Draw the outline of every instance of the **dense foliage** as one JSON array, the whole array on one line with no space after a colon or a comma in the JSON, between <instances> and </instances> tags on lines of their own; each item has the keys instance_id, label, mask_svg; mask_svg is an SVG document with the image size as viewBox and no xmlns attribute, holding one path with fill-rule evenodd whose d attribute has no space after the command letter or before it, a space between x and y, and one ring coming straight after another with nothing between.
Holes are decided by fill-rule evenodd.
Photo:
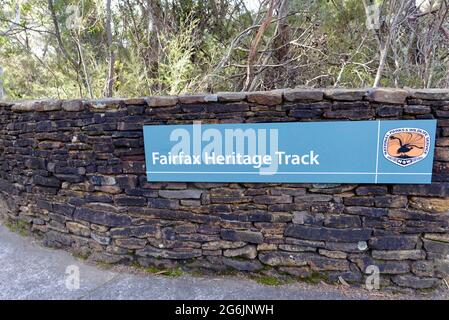
<instances>
[{"instance_id":1,"label":"dense foliage","mask_svg":"<svg viewBox=\"0 0 449 320\"><path fill-rule=\"evenodd\" d=\"M410 87L449 87L449 6L447 0L191 0L0 0L0 71L0 97L3 88L5 99L17 99L47 97L64 98L86 97L139 96L193 92L260 90L299 86L322 87L334 86L343 87L383 86Z\"/></svg>"}]
</instances>

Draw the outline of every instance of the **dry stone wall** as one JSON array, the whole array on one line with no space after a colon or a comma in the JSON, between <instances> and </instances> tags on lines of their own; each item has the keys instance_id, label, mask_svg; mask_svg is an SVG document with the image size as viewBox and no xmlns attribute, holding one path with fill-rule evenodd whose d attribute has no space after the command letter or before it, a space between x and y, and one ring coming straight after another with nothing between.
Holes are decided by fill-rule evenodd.
<instances>
[{"instance_id":1,"label":"dry stone wall","mask_svg":"<svg viewBox=\"0 0 449 320\"><path fill-rule=\"evenodd\" d=\"M271 270L301 278L318 274L332 281L342 278L348 282L363 283L374 265L380 269L382 285L422 289L438 287L449 271L449 90L345 89L321 90L296 89L262 92L85 101L65 101L53 100L0 103L0 216L4 220L27 229L41 237L46 245L66 249L94 260L110 263L138 263L144 266L170 266L181 265L186 268L200 268L221 271L229 269L251 272ZM396 119L434 119L438 119L433 181L432 185L378 185L207 183L150 183L146 181L142 126L148 124L191 124L194 120L209 123L233 123L305 121Z\"/></svg>"}]
</instances>

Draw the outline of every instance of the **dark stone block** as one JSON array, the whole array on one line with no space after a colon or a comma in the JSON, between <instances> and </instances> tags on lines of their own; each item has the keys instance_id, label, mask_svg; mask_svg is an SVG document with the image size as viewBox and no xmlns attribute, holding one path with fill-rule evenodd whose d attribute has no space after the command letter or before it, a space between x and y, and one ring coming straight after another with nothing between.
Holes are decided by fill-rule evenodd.
<instances>
[{"instance_id":1,"label":"dark stone block","mask_svg":"<svg viewBox=\"0 0 449 320\"><path fill-rule=\"evenodd\" d=\"M254 272L263 269L263 266L259 261L255 260L239 260L235 259L222 257L221 260L223 264L234 269L241 271Z\"/></svg>"},{"instance_id":2,"label":"dark stone block","mask_svg":"<svg viewBox=\"0 0 449 320\"><path fill-rule=\"evenodd\" d=\"M410 266L408 262L398 261L385 261L375 260L367 254L353 254L349 256L349 260L357 265L363 273L367 273L367 268L374 265L378 267L381 274L404 274L410 272Z\"/></svg>"},{"instance_id":3,"label":"dark stone block","mask_svg":"<svg viewBox=\"0 0 449 320\"><path fill-rule=\"evenodd\" d=\"M374 206L374 198L372 197L345 197L344 200L344 204L348 206L363 206L365 207Z\"/></svg>"},{"instance_id":4,"label":"dark stone block","mask_svg":"<svg viewBox=\"0 0 449 320\"><path fill-rule=\"evenodd\" d=\"M98 211L86 208L76 208L74 215L74 220L85 221L105 226L116 227L123 226L127 226L131 224L131 219L129 216L116 214L107 212Z\"/></svg>"},{"instance_id":5,"label":"dark stone block","mask_svg":"<svg viewBox=\"0 0 449 320\"><path fill-rule=\"evenodd\" d=\"M382 106L377 109L377 115L379 115L381 117L397 117L401 115L402 115L403 110L401 106Z\"/></svg>"},{"instance_id":6,"label":"dark stone block","mask_svg":"<svg viewBox=\"0 0 449 320\"><path fill-rule=\"evenodd\" d=\"M114 201L112 196L111 195L103 194L87 194L85 197L85 201L88 202L92 202L107 203L111 203Z\"/></svg>"},{"instance_id":7,"label":"dark stone block","mask_svg":"<svg viewBox=\"0 0 449 320\"><path fill-rule=\"evenodd\" d=\"M45 234L44 239L44 245L51 247L59 248L64 247L69 247L73 244L73 240L70 235L54 231L49 231Z\"/></svg>"},{"instance_id":8,"label":"dark stone block","mask_svg":"<svg viewBox=\"0 0 449 320\"><path fill-rule=\"evenodd\" d=\"M335 228L357 228L361 227L361 221L360 217L356 216L348 215L326 215L325 217L324 224L326 227Z\"/></svg>"},{"instance_id":9,"label":"dark stone block","mask_svg":"<svg viewBox=\"0 0 449 320\"><path fill-rule=\"evenodd\" d=\"M55 174L55 176L57 179L71 183L80 183L84 181L84 176L79 175L61 174Z\"/></svg>"},{"instance_id":10,"label":"dark stone block","mask_svg":"<svg viewBox=\"0 0 449 320\"><path fill-rule=\"evenodd\" d=\"M37 175L35 176L33 176L33 183L40 186L49 187L54 187L59 188L61 184L60 180L54 177L45 177Z\"/></svg>"},{"instance_id":11,"label":"dark stone block","mask_svg":"<svg viewBox=\"0 0 449 320\"><path fill-rule=\"evenodd\" d=\"M434 183L430 185L393 185L393 194L405 195L426 196L449 197L449 183Z\"/></svg>"},{"instance_id":12,"label":"dark stone block","mask_svg":"<svg viewBox=\"0 0 449 320\"><path fill-rule=\"evenodd\" d=\"M41 199L38 199L37 202L37 207L45 210L52 211L53 209L52 203L49 201Z\"/></svg>"},{"instance_id":13,"label":"dark stone block","mask_svg":"<svg viewBox=\"0 0 449 320\"><path fill-rule=\"evenodd\" d=\"M329 111L325 112L324 117L324 118L337 119L359 120L370 119L374 117L374 112L372 109L368 109L364 108L365 109L345 110L341 110Z\"/></svg>"},{"instance_id":14,"label":"dark stone block","mask_svg":"<svg viewBox=\"0 0 449 320\"><path fill-rule=\"evenodd\" d=\"M46 162L44 159L38 158L30 158L26 160L25 164L28 168L33 169L46 169Z\"/></svg>"},{"instance_id":15,"label":"dark stone block","mask_svg":"<svg viewBox=\"0 0 449 320\"><path fill-rule=\"evenodd\" d=\"M179 200L166 199L156 198L152 198L148 199L148 206L152 208L165 209L175 209L179 208Z\"/></svg>"},{"instance_id":16,"label":"dark stone block","mask_svg":"<svg viewBox=\"0 0 449 320\"><path fill-rule=\"evenodd\" d=\"M359 215L363 216L372 217L379 217L388 216L388 210L383 208L379 208L361 207L346 207L345 212L349 214Z\"/></svg>"},{"instance_id":17,"label":"dark stone block","mask_svg":"<svg viewBox=\"0 0 449 320\"><path fill-rule=\"evenodd\" d=\"M423 239L424 245L424 247L428 253L429 252L440 254L442 257L446 258L449 254L449 243L436 241L425 239Z\"/></svg>"},{"instance_id":18,"label":"dark stone block","mask_svg":"<svg viewBox=\"0 0 449 320\"><path fill-rule=\"evenodd\" d=\"M74 212L75 208L74 206L68 204L54 203L53 206L53 211L56 213L58 213L68 217L72 217Z\"/></svg>"},{"instance_id":19,"label":"dark stone block","mask_svg":"<svg viewBox=\"0 0 449 320\"><path fill-rule=\"evenodd\" d=\"M201 256L201 250L196 249L192 249L188 251L176 251L160 249L154 248L147 245L144 249L136 251L137 256L148 257L161 258L165 259L184 260L190 259Z\"/></svg>"},{"instance_id":20,"label":"dark stone block","mask_svg":"<svg viewBox=\"0 0 449 320\"><path fill-rule=\"evenodd\" d=\"M395 195L397 196L390 195L386 195L384 196L376 196L374 200L375 202L375 206L377 207L392 208L405 208L407 205L407 197L403 196L401 196Z\"/></svg>"},{"instance_id":21,"label":"dark stone block","mask_svg":"<svg viewBox=\"0 0 449 320\"><path fill-rule=\"evenodd\" d=\"M322 115L324 111L321 109L304 109L302 108L300 109L295 108L291 110L289 114L292 118L293 117L300 119L305 118L305 119L312 118L316 118Z\"/></svg>"},{"instance_id":22,"label":"dark stone block","mask_svg":"<svg viewBox=\"0 0 449 320\"><path fill-rule=\"evenodd\" d=\"M221 238L225 240L236 241L240 241L259 244L263 243L263 237L262 233L258 232L248 231L234 230L228 229L225 229L221 230Z\"/></svg>"},{"instance_id":23,"label":"dark stone block","mask_svg":"<svg viewBox=\"0 0 449 320\"><path fill-rule=\"evenodd\" d=\"M387 187L385 186L361 186L356 189L356 194L360 196L375 195L383 195L387 193L388 191Z\"/></svg>"},{"instance_id":24,"label":"dark stone block","mask_svg":"<svg viewBox=\"0 0 449 320\"><path fill-rule=\"evenodd\" d=\"M127 189L126 188L125 193L130 196L143 197L154 198L158 196L158 190L154 190L142 189L134 188L136 189Z\"/></svg>"},{"instance_id":25,"label":"dark stone block","mask_svg":"<svg viewBox=\"0 0 449 320\"><path fill-rule=\"evenodd\" d=\"M144 161L126 161L124 162L123 163L123 173L138 174L146 174L145 163Z\"/></svg>"},{"instance_id":26,"label":"dark stone block","mask_svg":"<svg viewBox=\"0 0 449 320\"><path fill-rule=\"evenodd\" d=\"M369 242L369 246L371 249L382 250L411 250L416 248L418 240L418 236L394 235L390 236L384 236L371 238Z\"/></svg>"},{"instance_id":27,"label":"dark stone block","mask_svg":"<svg viewBox=\"0 0 449 320\"><path fill-rule=\"evenodd\" d=\"M121 176L116 176L115 179L116 180L119 187L123 189L134 189L137 185L137 176L131 175L125 175Z\"/></svg>"},{"instance_id":28,"label":"dark stone block","mask_svg":"<svg viewBox=\"0 0 449 320\"><path fill-rule=\"evenodd\" d=\"M332 202L323 202L319 203L315 203L311 205L310 210L313 213L342 213L344 210L344 205L340 203Z\"/></svg>"},{"instance_id":29,"label":"dark stone block","mask_svg":"<svg viewBox=\"0 0 449 320\"><path fill-rule=\"evenodd\" d=\"M118 195L113 199L115 199L115 203L120 206L144 206L148 203L147 202L146 198L142 197L138 197L122 195Z\"/></svg>"},{"instance_id":30,"label":"dark stone block","mask_svg":"<svg viewBox=\"0 0 449 320\"><path fill-rule=\"evenodd\" d=\"M434 288L440 284L442 280L435 278L423 278L415 276L409 275L401 275L393 277L392 276L392 281L399 286L404 287L418 289L427 289Z\"/></svg>"},{"instance_id":31,"label":"dark stone block","mask_svg":"<svg viewBox=\"0 0 449 320\"><path fill-rule=\"evenodd\" d=\"M287 227L285 232L285 236L309 240L321 240L325 241L348 242L354 242L368 240L372 233L372 229L342 229L322 228L305 226L295 225L291 225Z\"/></svg>"},{"instance_id":32,"label":"dark stone block","mask_svg":"<svg viewBox=\"0 0 449 320\"><path fill-rule=\"evenodd\" d=\"M149 237L156 236L159 231L159 228L155 225L145 225L141 226L130 228L132 236L140 238L145 238Z\"/></svg>"}]
</instances>

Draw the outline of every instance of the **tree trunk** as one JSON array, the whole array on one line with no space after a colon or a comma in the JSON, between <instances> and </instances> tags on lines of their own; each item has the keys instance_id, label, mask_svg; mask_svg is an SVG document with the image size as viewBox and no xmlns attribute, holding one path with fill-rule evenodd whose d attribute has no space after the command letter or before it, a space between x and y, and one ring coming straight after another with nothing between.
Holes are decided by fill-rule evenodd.
<instances>
[{"instance_id":1,"label":"tree trunk","mask_svg":"<svg viewBox=\"0 0 449 320\"><path fill-rule=\"evenodd\" d=\"M106 0L106 20L105 27L107 38L107 42L109 54L108 72L106 84L106 88L104 94L105 97L113 97L113 91L115 79L115 74L114 70L115 64L115 54L113 46L112 23L111 0Z\"/></svg>"}]
</instances>

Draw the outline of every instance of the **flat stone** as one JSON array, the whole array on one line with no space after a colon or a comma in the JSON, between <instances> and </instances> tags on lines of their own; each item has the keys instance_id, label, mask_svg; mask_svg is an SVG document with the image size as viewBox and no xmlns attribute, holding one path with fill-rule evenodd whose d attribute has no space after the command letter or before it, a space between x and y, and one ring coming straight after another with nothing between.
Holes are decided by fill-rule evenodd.
<instances>
[{"instance_id":1,"label":"flat stone","mask_svg":"<svg viewBox=\"0 0 449 320\"><path fill-rule=\"evenodd\" d=\"M180 103L185 104L189 104L204 103L208 102L207 96L205 95L200 94L196 94L194 95L182 95L178 97Z\"/></svg>"},{"instance_id":2,"label":"flat stone","mask_svg":"<svg viewBox=\"0 0 449 320\"><path fill-rule=\"evenodd\" d=\"M35 111L35 105L39 102L37 101L25 101L21 102L18 102L12 105L11 109L14 112L30 112Z\"/></svg>"},{"instance_id":3,"label":"flat stone","mask_svg":"<svg viewBox=\"0 0 449 320\"><path fill-rule=\"evenodd\" d=\"M284 96L285 100L289 102L308 101L322 101L324 96L324 92L322 90L312 89L304 89L296 88L298 89L293 89L285 90L284 92Z\"/></svg>"},{"instance_id":4,"label":"flat stone","mask_svg":"<svg viewBox=\"0 0 449 320\"><path fill-rule=\"evenodd\" d=\"M323 249L319 249L318 252L319 254L329 258L338 259L345 259L347 258L347 254L345 252L339 251L332 251Z\"/></svg>"},{"instance_id":5,"label":"flat stone","mask_svg":"<svg viewBox=\"0 0 449 320\"><path fill-rule=\"evenodd\" d=\"M39 175L35 175L34 177L33 175L33 183L37 185L48 187L52 187L59 188L61 184L60 180L54 177L44 177Z\"/></svg>"},{"instance_id":6,"label":"flat stone","mask_svg":"<svg viewBox=\"0 0 449 320\"><path fill-rule=\"evenodd\" d=\"M324 248L328 250L335 251L340 251L357 253L365 251L367 249L360 249L368 246L366 242L365 241L361 241L359 242L352 243L338 242L326 242ZM360 245L363 244L363 246Z\"/></svg>"},{"instance_id":7,"label":"flat stone","mask_svg":"<svg viewBox=\"0 0 449 320\"><path fill-rule=\"evenodd\" d=\"M188 189L184 190L161 190L160 189L159 194L162 198L175 199L200 199L203 192L202 190Z\"/></svg>"},{"instance_id":8,"label":"flat stone","mask_svg":"<svg viewBox=\"0 0 449 320\"><path fill-rule=\"evenodd\" d=\"M226 257L241 257L249 259L255 259L257 256L257 251L256 247L252 245L249 245L244 247L235 249L228 249L223 251L223 255Z\"/></svg>"},{"instance_id":9,"label":"flat stone","mask_svg":"<svg viewBox=\"0 0 449 320\"><path fill-rule=\"evenodd\" d=\"M85 101L83 102L85 106L89 107L93 112L99 112L107 110L115 110L119 108L122 105L123 101L122 99L112 98L103 98L105 99L91 100Z\"/></svg>"},{"instance_id":10,"label":"flat stone","mask_svg":"<svg viewBox=\"0 0 449 320\"><path fill-rule=\"evenodd\" d=\"M225 241L221 240L219 241L214 241L208 242L203 244L202 247L204 250L210 250L229 249L234 249L243 247L246 243L242 241Z\"/></svg>"},{"instance_id":11,"label":"flat stone","mask_svg":"<svg viewBox=\"0 0 449 320\"><path fill-rule=\"evenodd\" d=\"M360 196L377 195L385 195L388 191L387 187L385 186L361 186L356 189L356 194Z\"/></svg>"},{"instance_id":12,"label":"flat stone","mask_svg":"<svg viewBox=\"0 0 449 320\"><path fill-rule=\"evenodd\" d=\"M285 235L286 236L308 240L336 241L337 242L356 242L366 240L370 238L372 231L371 229L343 229L323 228L306 226L296 225L291 225L286 228Z\"/></svg>"},{"instance_id":13,"label":"flat stone","mask_svg":"<svg viewBox=\"0 0 449 320\"><path fill-rule=\"evenodd\" d=\"M405 114L415 115L419 115L430 114L431 112L431 108L430 106L418 105L405 105L403 109Z\"/></svg>"},{"instance_id":14,"label":"flat stone","mask_svg":"<svg viewBox=\"0 0 449 320\"><path fill-rule=\"evenodd\" d=\"M437 88L433 89L415 89L411 90L410 94L412 98L416 99L429 100L449 100L449 89L440 89Z\"/></svg>"},{"instance_id":15,"label":"flat stone","mask_svg":"<svg viewBox=\"0 0 449 320\"><path fill-rule=\"evenodd\" d=\"M441 147L449 147L449 138L437 138L436 142L436 146Z\"/></svg>"},{"instance_id":16,"label":"flat stone","mask_svg":"<svg viewBox=\"0 0 449 320\"><path fill-rule=\"evenodd\" d=\"M272 251L277 249L279 245L275 244L262 243L262 244L257 245L257 251Z\"/></svg>"},{"instance_id":17,"label":"flat stone","mask_svg":"<svg viewBox=\"0 0 449 320\"><path fill-rule=\"evenodd\" d=\"M363 273L367 273L368 267L373 265L378 267L381 274L405 274L410 272L410 267L409 262L405 261L383 261L375 260L367 254L352 254L349 256L349 260L357 265Z\"/></svg>"},{"instance_id":18,"label":"flat stone","mask_svg":"<svg viewBox=\"0 0 449 320\"><path fill-rule=\"evenodd\" d=\"M449 162L449 148L445 147L436 147L435 150L435 160L439 161L448 162Z\"/></svg>"},{"instance_id":19,"label":"flat stone","mask_svg":"<svg viewBox=\"0 0 449 320\"><path fill-rule=\"evenodd\" d=\"M424 244L424 248L425 248L427 252L437 253L443 256L445 256L449 255L449 243L430 240L428 239L423 239Z\"/></svg>"},{"instance_id":20,"label":"flat stone","mask_svg":"<svg viewBox=\"0 0 449 320\"><path fill-rule=\"evenodd\" d=\"M62 109L61 106L61 101L59 100L46 100L48 101L44 101L35 104L35 111L40 112L58 111Z\"/></svg>"},{"instance_id":21,"label":"flat stone","mask_svg":"<svg viewBox=\"0 0 449 320\"><path fill-rule=\"evenodd\" d=\"M309 246L305 246L293 244L279 244L278 246L279 250L291 252L316 252L317 248L315 247Z\"/></svg>"},{"instance_id":22,"label":"flat stone","mask_svg":"<svg viewBox=\"0 0 449 320\"><path fill-rule=\"evenodd\" d=\"M411 207L416 209L425 211L430 212L440 213L449 212L449 198L446 199L442 198L431 198L415 197L411 197L409 203Z\"/></svg>"},{"instance_id":23,"label":"flat stone","mask_svg":"<svg viewBox=\"0 0 449 320\"><path fill-rule=\"evenodd\" d=\"M247 94L248 93L242 92L219 92L218 94L217 92L218 100L218 101L223 102L237 102L246 100Z\"/></svg>"},{"instance_id":24,"label":"flat stone","mask_svg":"<svg viewBox=\"0 0 449 320\"><path fill-rule=\"evenodd\" d=\"M345 212L349 214L359 215L364 216L370 217L374 217L378 218L379 217L388 216L388 210L383 208L379 208L361 207L346 207Z\"/></svg>"},{"instance_id":25,"label":"flat stone","mask_svg":"<svg viewBox=\"0 0 449 320\"><path fill-rule=\"evenodd\" d=\"M264 195L260 196L255 196L253 201L257 204L286 204L294 202L292 196L287 195L273 196Z\"/></svg>"},{"instance_id":26,"label":"flat stone","mask_svg":"<svg viewBox=\"0 0 449 320\"><path fill-rule=\"evenodd\" d=\"M377 250L412 250L416 248L418 241L418 236L394 235L384 236L374 237L369 240L369 248Z\"/></svg>"},{"instance_id":27,"label":"flat stone","mask_svg":"<svg viewBox=\"0 0 449 320\"><path fill-rule=\"evenodd\" d=\"M89 227L79 223L73 222L72 223L71 221L66 223L67 230L71 233L73 233L73 234L85 237L90 237L90 229Z\"/></svg>"},{"instance_id":28,"label":"flat stone","mask_svg":"<svg viewBox=\"0 0 449 320\"><path fill-rule=\"evenodd\" d=\"M115 244L119 247L128 249L132 250L136 250L144 248L147 242L146 240L142 239L130 238L126 238L128 239L119 239L115 240Z\"/></svg>"},{"instance_id":29,"label":"flat stone","mask_svg":"<svg viewBox=\"0 0 449 320\"><path fill-rule=\"evenodd\" d=\"M310 212L315 213L326 213L330 214L335 213L342 213L344 210L344 205L340 203L334 202L324 202L320 203L317 203L311 204L310 208Z\"/></svg>"},{"instance_id":30,"label":"flat stone","mask_svg":"<svg viewBox=\"0 0 449 320\"><path fill-rule=\"evenodd\" d=\"M101 225L113 227L116 226L126 226L131 224L131 219L129 216L116 214L107 212L98 211L86 208L76 208L74 215L74 220L86 221L94 223Z\"/></svg>"},{"instance_id":31,"label":"flat stone","mask_svg":"<svg viewBox=\"0 0 449 320\"><path fill-rule=\"evenodd\" d=\"M406 100L410 93L406 90L390 88L375 88L368 90L367 99L374 102L394 104L405 104Z\"/></svg>"},{"instance_id":32,"label":"flat stone","mask_svg":"<svg viewBox=\"0 0 449 320\"><path fill-rule=\"evenodd\" d=\"M335 89L329 89L324 92L325 99L326 98L331 100L340 101L362 101L365 96L367 92L367 89L342 89L339 88Z\"/></svg>"},{"instance_id":33,"label":"flat stone","mask_svg":"<svg viewBox=\"0 0 449 320\"><path fill-rule=\"evenodd\" d=\"M340 215L326 215L324 220L324 224L326 227L335 228L356 228L361 227L361 221L360 217L352 215L342 215L338 214Z\"/></svg>"},{"instance_id":34,"label":"flat stone","mask_svg":"<svg viewBox=\"0 0 449 320\"><path fill-rule=\"evenodd\" d=\"M289 275L304 279L311 277L312 273L310 269L307 267L281 267L280 266L279 271L282 272L289 274Z\"/></svg>"},{"instance_id":35,"label":"flat stone","mask_svg":"<svg viewBox=\"0 0 449 320\"><path fill-rule=\"evenodd\" d=\"M117 195L114 197L115 203L119 206L145 206L147 203L147 199L143 197L130 196L124 195Z\"/></svg>"},{"instance_id":36,"label":"flat stone","mask_svg":"<svg viewBox=\"0 0 449 320\"><path fill-rule=\"evenodd\" d=\"M316 214L312 214L307 211L302 211L300 212L293 212L293 217L292 221L294 224L305 225L322 225L324 221L325 216L321 213Z\"/></svg>"},{"instance_id":37,"label":"flat stone","mask_svg":"<svg viewBox=\"0 0 449 320\"><path fill-rule=\"evenodd\" d=\"M229 258L222 258L220 261L225 265L234 269L241 271L254 272L263 269L263 265L257 260L240 260Z\"/></svg>"},{"instance_id":38,"label":"flat stone","mask_svg":"<svg viewBox=\"0 0 449 320\"><path fill-rule=\"evenodd\" d=\"M377 196L374 198L374 202L376 207L387 208L405 208L407 205L407 197L403 196L393 195L386 195L384 196Z\"/></svg>"},{"instance_id":39,"label":"flat stone","mask_svg":"<svg viewBox=\"0 0 449 320\"><path fill-rule=\"evenodd\" d=\"M80 100L67 100L62 102L62 108L64 111L71 112L78 112L83 110L84 109L83 102Z\"/></svg>"},{"instance_id":40,"label":"flat stone","mask_svg":"<svg viewBox=\"0 0 449 320\"><path fill-rule=\"evenodd\" d=\"M264 264L271 266L283 266L290 267L307 266L307 256L302 253L286 252L264 252L259 254L259 260Z\"/></svg>"},{"instance_id":41,"label":"flat stone","mask_svg":"<svg viewBox=\"0 0 449 320\"><path fill-rule=\"evenodd\" d=\"M309 264L312 270L323 271L345 271L349 270L349 262L345 259L335 259L317 255L312 253L309 257Z\"/></svg>"},{"instance_id":42,"label":"flat stone","mask_svg":"<svg viewBox=\"0 0 449 320\"><path fill-rule=\"evenodd\" d=\"M383 260L399 260L397 261L406 260L420 260L425 259L426 255L425 251L419 250L395 250L385 251L373 250L372 253L373 258Z\"/></svg>"},{"instance_id":43,"label":"flat stone","mask_svg":"<svg viewBox=\"0 0 449 320\"><path fill-rule=\"evenodd\" d=\"M107 236L103 235L100 235L95 233L91 233L91 238L97 242L98 243L102 245L107 245L111 242L111 238Z\"/></svg>"},{"instance_id":44,"label":"flat stone","mask_svg":"<svg viewBox=\"0 0 449 320\"><path fill-rule=\"evenodd\" d=\"M166 107L175 106L178 102L178 97L176 96L156 96L154 97L148 97L147 96L146 101L149 107Z\"/></svg>"},{"instance_id":45,"label":"flat stone","mask_svg":"<svg viewBox=\"0 0 449 320\"><path fill-rule=\"evenodd\" d=\"M368 108L365 109L356 109L338 110L326 111L323 116L324 118L335 119L361 120L367 120L375 117L374 109Z\"/></svg>"},{"instance_id":46,"label":"flat stone","mask_svg":"<svg viewBox=\"0 0 449 320\"><path fill-rule=\"evenodd\" d=\"M128 106L138 106L145 105L146 103L146 98L144 97L138 97L134 98L127 98L123 99L124 104Z\"/></svg>"},{"instance_id":47,"label":"flat stone","mask_svg":"<svg viewBox=\"0 0 449 320\"><path fill-rule=\"evenodd\" d=\"M412 263L411 268L412 272L416 275L420 277L433 277L434 275L434 262L430 261L416 261Z\"/></svg>"},{"instance_id":48,"label":"flat stone","mask_svg":"<svg viewBox=\"0 0 449 320\"><path fill-rule=\"evenodd\" d=\"M408 275L399 275L397 276L392 277L392 281L397 285L403 287L418 289L429 289L438 286L441 282L442 281L436 278L424 278Z\"/></svg>"},{"instance_id":49,"label":"flat stone","mask_svg":"<svg viewBox=\"0 0 449 320\"><path fill-rule=\"evenodd\" d=\"M445 242L449 243L449 234L430 234L428 233L424 235L424 238L427 239L441 242Z\"/></svg>"},{"instance_id":50,"label":"flat stone","mask_svg":"<svg viewBox=\"0 0 449 320\"><path fill-rule=\"evenodd\" d=\"M381 117L398 117L402 115L403 111L403 110L402 106L390 106L387 105L377 108L377 115Z\"/></svg>"},{"instance_id":51,"label":"flat stone","mask_svg":"<svg viewBox=\"0 0 449 320\"><path fill-rule=\"evenodd\" d=\"M183 260L190 259L201 256L201 250L193 249L188 250L190 251L176 251L154 248L147 245L144 249L136 251L136 254L143 257L152 257L157 258L168 259Z\"/></svg>"},{"instance_id":52,"label":"flat stone","mask_svg":"<svg viewBox=\"0 0 449 320\"><path fill-rule=\"evenodd\" d=\"M250 231L236 230L226 229L222 229L221 232L221 238L225 240L236 241L240 241L252 243L259 244L263 243L263 237L262 233L258 232Z\"/></svg>"},{"instance_id":53,"label":"flat stone","mask_svg":"<svg viewBox=\"0 0 449 320\"><path fill-rule=\"evenodd\" d=\"M282 92L278 91L267 91L265 92L251 92L247 94L247 98L249 102L255 103L257 104L270 106L282 104Z\"/></svg>"},{"instance_id":54,"label":"flat stone","mask_svg":"<svg viewBox=\"0 0 449 320\"><path fill-rule=\"evenodd\" d=\"M324 248L325 246L325 242L321 241L317 241L305 240L293 238L286 237L285 240L286 243L289 244L297 245L303 247L307 247Z\"/></svg>"}]
</instances>

